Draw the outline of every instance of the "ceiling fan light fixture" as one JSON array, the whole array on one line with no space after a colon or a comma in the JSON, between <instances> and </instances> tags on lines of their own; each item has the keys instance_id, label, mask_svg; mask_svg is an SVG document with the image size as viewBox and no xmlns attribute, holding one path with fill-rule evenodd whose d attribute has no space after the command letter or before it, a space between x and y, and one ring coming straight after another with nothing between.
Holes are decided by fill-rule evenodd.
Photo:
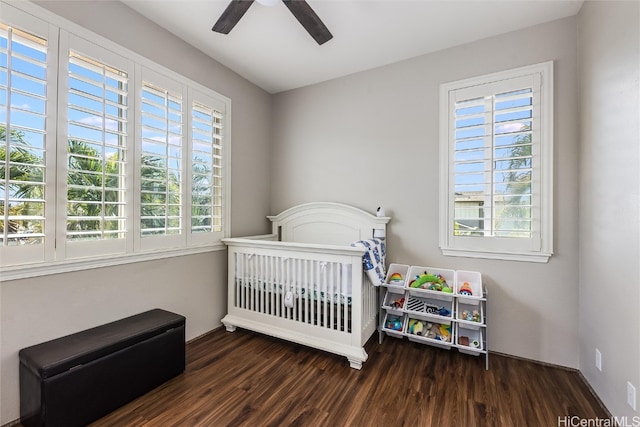
<instances>
[{"instance_id":1,"label":"ceiling fan light fixture","mask_svg":"<svg viewBox=\"0 0 640 427\"><path fill-rule=\"evenodd\" d=\"M275 5L281 0L255 0L261 5L270 7Z\"/></svg>"}]
</instances>

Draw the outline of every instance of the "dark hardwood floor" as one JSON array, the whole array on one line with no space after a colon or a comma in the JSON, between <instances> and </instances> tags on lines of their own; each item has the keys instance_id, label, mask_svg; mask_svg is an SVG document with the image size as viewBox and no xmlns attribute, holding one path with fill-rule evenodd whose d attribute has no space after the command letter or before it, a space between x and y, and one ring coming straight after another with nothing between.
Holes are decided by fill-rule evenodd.
<instances>
[{"instance_id":1,"label":"dark hardwood floor","mask_svg":"<svg viewBox=\"0 0 640 427\"><path fill-rule=\"evenodd\" d=\"M583 419L607 418L607 414L590 392L577 372L497 355L490 355L490 369L485 371L484 359L388 337L378 346L376 333L367 345L368 359L361 371L351 369L345 358L241 330L231 333L217 330L187 345L187 367L185 373L94 423L91 427L112 426L490 426L559 426L559 417L577 416Z\"/></svg>"}]
</instances>

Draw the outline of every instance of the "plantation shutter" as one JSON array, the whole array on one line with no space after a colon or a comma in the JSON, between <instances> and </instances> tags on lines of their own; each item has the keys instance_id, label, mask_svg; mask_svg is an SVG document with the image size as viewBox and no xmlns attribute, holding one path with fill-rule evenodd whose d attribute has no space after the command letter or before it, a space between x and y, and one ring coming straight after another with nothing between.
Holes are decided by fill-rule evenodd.
<instances>
[{"instance_id":1,"label":"plantation shutter","mask_svg":"<svg viewBox=\"0 0 640 427\"><path fill-rule=\"evenodd\" d=\"M140 235L142 239L149 239L148 248L173 246L183 244L185 238L184 189L185 185L184 170L184 107L183 88L148 70L144 69L141 88L141 102L140 199Z\"/></svg>"},{"instance_id":2,"label":"plantation shutter","mask_svg":"<svg viewBox=\"0 0 640 427\"><path fill-rule=\"evenodd\" d=\"M553 62L548 62L441 85L441 166L440 245L445 255L546 262L552 251L553 221Z\"/></svg>"},{"instance_id":3,"label":"plantation shutter","mask_svg":"<svg viewBox=\"0 0 640 427\"><path fill-rule=\"evenodd\" d=\"M124 210L125 172L127 164L126 147L127 117L127 77L126 73L71 51L69 58L68 154L67 240L122 238L127 231Z\"/></svg>"},{"instance_id":4,"label":"plantation shutter","mask_svg":"<svg viewBox=\"0 0 640 427\"><path fill-rule=\"evenodd\" d=\"M47 24L33 17L22 13L3 4L3 12L6 18L12 20L17 26L0 23L0 256L3 265L43 261L53 259L55 194L52 189L55 177L54 171L48 169L53 163L55 139L49 137L47 131L54 127L50 111L55 111L55 53L51 55L48 49L49 43L57 44L57 37Z\"/></svg>"},{"instance_id":5,"label":"plantation shutter","mask_svg":"<svg viewBox=\"0 0 640 427\"><path fill-rule=\"evenodd\" d=\"M83 257L89 255L124 253L131 238L128 231L131 218L130 180L129 143L128 139L129 117L129 82L131 70L128 61L96 45L71 35L62 35L61 43L69 42L66 51L67 60L61 70L61 75L66 75L66 169L66 219L65 224L66 254L68 258Z\"/></svg>"},{"instance_id":6,"label":"plantation shutter","mask_svg":"<svg viewBox=\"0 0 640 427\"><path fill-rule=\"evenodd\" d=\"M191 222L192 242L201 243L222 237L223 219L223 155L223 138L224 104L196 91L192 91L191 112L191 138Z\"/></svg>"},{"instance_id":7,"label":"plantation shutter","mask_svg":"<svg viewBox=\"0 0 640 427\"><path fill-rule=\"evenodd\" d=\"M454 236L487 236L521 238L532 238L532 206L533 191L532 174L535 161L533 154L534 115L538 107L534 89L535 83L532 77L505 80L482 87L482 92L489 95L478 97L478 88L457 90L451 101L454 120L454 149Z\"/></svg>"},{"instance_id":8,"label":"plantation shutter","mask_svg":"<svg viewBox=\"0 0 640 427\"><path fill-rule=\"evenodd\" d=\"M0 1L0 261L1 281L206 251L223 248L221 239L228 235L229 141L230 100L214 91L108 40L75 26L50 24L37 6Z\"/></svg>"}]
</instances>

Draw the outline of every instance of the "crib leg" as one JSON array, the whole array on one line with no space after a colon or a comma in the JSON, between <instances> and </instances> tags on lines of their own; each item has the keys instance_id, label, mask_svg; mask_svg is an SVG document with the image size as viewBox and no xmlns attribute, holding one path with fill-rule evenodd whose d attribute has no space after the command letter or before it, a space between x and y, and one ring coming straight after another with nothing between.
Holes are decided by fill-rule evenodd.
<instances>
[{"instance_id":1,"label":"crib leg","mask_svg":"<svg viewBox=\"0 0 640 427\"><path fill-rule=\"evenodd\" d=\"M232 324L223 322L223 323L225 327L227 332L235 332L236 328L236 326Z\"/></svg>"},{"instance_id":2,"label":"crib leg","mask_svg":"<svg viewBox=\"0 0 640 427\"><path fill-rule=\"evenodd\" d=\"M350 362L350 367L354 369L361 370L363 362L361 361L363 360L349 359L348 357L349 364Z\"/></svg>"}]
</instances>

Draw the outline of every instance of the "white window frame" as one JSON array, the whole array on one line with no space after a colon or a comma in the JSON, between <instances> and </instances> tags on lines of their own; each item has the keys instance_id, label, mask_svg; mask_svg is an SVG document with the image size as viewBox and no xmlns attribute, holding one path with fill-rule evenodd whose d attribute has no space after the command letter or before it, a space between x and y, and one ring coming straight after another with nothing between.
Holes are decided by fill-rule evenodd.
<instances>
[{"instance_id":1,"label":"white window frame","mask_svg":"<svg viewBox=\"0 0 640 427\"><path fill-rule=\"evenodd\" d=\"M47 197L58 194L58 198L47 199L46 226L50 234L42 247L43 257L35 259L9 253L3 249L3 263L0 267L0 282L25 278L159 259L216 251L226 249L221 239L230 235L231 137L231 100L215 91L151 61L144 57L30 2L23 2L10 4L0 0L0 9L3 22L42 36L49 40L48 62L53 64L48 70L47 80L51 83L52 93L61 93L60 98L50 97L47 109L47 165L55 166L53 172L47 171ZM183 101L185 106L191 106L191 92L203 94L216 102L215 107L223 111L222 126L224 153L222 161L223 175L222 204L223 225L222 232L208 233L202 233L195 239L190 236L190 185L185 185L183 192L185 235L172 244L142 246L139 235L140 205L139 196L140 184L136 175L139 171L139 92L142 88L134 83L140 78L140 68L148 68L183 87ZM130 111L127 141L129 162L126 179L132 179L133 191L127 193L127 236L123 245L107 241L97 242L66 242L66 149L67 145L66 126L66 102L67 78L65 65L68 52L69 40L92 45L119 56L132 63L134 72L129 76L129 101ZM190 159L190 108L185 108L184 155L185 160ZM68 243L96 243L96 248L86 251L81 250L80 245L72 250ZM188 171L191 165L185 164L182 171ZM188 184L192 177L187 173L185 179ZM62 48L58 51L59 37ZM100 250L100 243L107 243ZM41 23L32 25L33 20Z\"/></svg>"},{"instance_id":2,"label":"white window frame","mask_svg":"<svg viewBox=\"0 0 640 427\"><path fill-rule=\"evenodd\" d=\"M553 253L553 82L553 61L537 64L448 83L440 84L440 160L440 180L439 243L443 255L479 258L536 262L542 263L547 262ZM533 87L540 100L538 108L534 113L539 119L536 138L537 146L533 148L534 164L532 175L533 186L532 233L531 238L513 238L478 236L454 236L455 188L454 176L455 124L455 92L459 90L477 90L478 96L490 96L494 94L482 87L506 80L520 78L525 76L535 76L540 83L540 87Z\"/></svg>"}]
</instances>

